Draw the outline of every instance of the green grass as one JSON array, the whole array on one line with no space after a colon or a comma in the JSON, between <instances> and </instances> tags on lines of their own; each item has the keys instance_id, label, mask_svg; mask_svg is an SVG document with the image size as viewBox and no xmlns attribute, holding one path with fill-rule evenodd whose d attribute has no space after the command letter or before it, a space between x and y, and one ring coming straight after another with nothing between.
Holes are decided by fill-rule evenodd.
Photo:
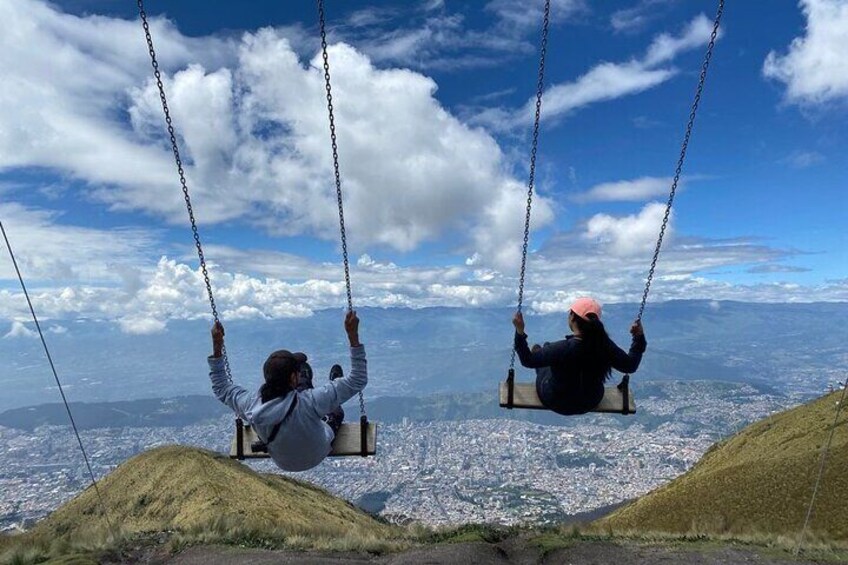
<instances>
[{"instance_id":1,"label":"green grass","mask_svg":"<svg viewBox=\"0 0 848 565\"><path fill-rule=\"evenodd\" d=\"M597 522L598 527L614 532L665 532L677 534L748 537L771 536L798 536L802 527L818 469L821 450L833 425L838 392L751 425L735 436L713 447L689 472ZM848 539L848 477L842 462L848 460L848 410L843 410L834 437L810 527L811 536L836 542Z\"/></svg>"},{"instance_id":2,"label":"green grass","mask_svg":"<svg viewBox=\"0 0 848 565\"><path fill-rule=\"evenodd\" d=\"M123 532L118 533L112 532L104 525L99 529L90 529L85 537L56 537L33 531L11 537L0 544L0 565L14 564L18 565L42 563L59 564L85 564L98 562L97 557L114 551L127 541L129 536Z\"/></svg>"},{"instance_id":3,"label":"green grass","mask_svg":"<svg viewBox=\"0 0 848 565\"><path fill-rule=\"evenodd\" d=\"M585 540L583 536L577 528L573 528L569 531L561 530L546 530L530 538L529 544L541 550L543 556L560 549L565 549L573 546L580 542Z\"/></svg>"},{"instance_id":4,"label":"green grass","mask_svg":"<svg viewBox=\"0 0 848 565\"><path fill-rule=\"evenodd\" d=\"M69 555L49 559L44 565L96 565L100 562L92 557L84 555Z\"/></svg>"},{"instance_id":5,"label":"green grass","mask_svg":"<svg viewBox=\"0 0 848 565\"><path fill-rule=\"evenodd\" d=\"M741 548L773 559L793 559L797 540L789 537L769 535L755 536L718 536L703 534L689 534L647 533L634 532L611 534L592 526L570 526L566 528L549 529L530 536L527 542L542 551L543 556L560 549L566 549L582 543L592 543L603 542L634 546L659 546L680 551L689 551L703 553L734 547ZM801 554L803 558L816 561L840 563L848 562L848 543L836 543L824 540L810 540L805 544Z\"/></svg>"},{"instance_id":6,"label":"green grass","mask_svg":"<svg viewBox=\"0 0 848 565\"><path fill-rule=\"evenodd\" d=\"M395 529L394 536L382 537L341 534L332 536L307 533L296 534L278 529L251 529L237 522L217 520L203 527L164 533L125 533L110 536L104 530L93 540L50 540L44 536L22 535L0 546L0 564L29 565L39 563L51 563L69 565L97 563L107 556L118 562L129 548L158 546L171 553L176 553L197 545L212 545L271 550L349 552L383 555L426 545L476 542L496 544L512 538L520 538L524 543L541 551L542 556L580 544L613 543L628 546L659 546L681 551L696 551L703 554L729 547L737 547L774 559L791 559L796 539L784 536L713 536L705 534L684 534L622 532L614 535L595 526L548 527L544 528L509 527L475 524L449 528L433 529L418 525ZM837 544L821 539L808 539L803 552L803 558L820 562L848 563L848 543Z\"/></svg>"},{"instance_id":7,"label":"green grass","mask_svg":"<svg viewBox=\"0 0 848 565\"><path fill-rule=\"evenodd\" d=\"M520 532L519 528L499 526L488 524L467 524L461 526L435 529L422 531L416 536L419 541L424 544L457 543L479 542L492 543L497 543Z\"/></svg>"},{"instance_id":8,"label":"green grass","mask_svg":"<svg viewBox=\"0 0 848 565\"><path fill-rule=\"evenodd\" d=\"M262 475L228 458L209 451L175 446L154 449L128 460L98 484L111 523L120 525L120 531L110 531L95 492L91 488L58 509L27 534L0 538L0 563L39 563L51 558L76 556L80 559L94 559L109 552L118 552L152 532L167 532L169 547L173 550L196 544L213 543L273 548L342 550L380 553L402 549L410 544L405 530L379 521L321 489L303 482L276 475Z\"/></svg>"},{"instance_id":9,"label":"green grass","mask_svg":"<svg viewBox=\"0 0 848 565\"><path fill-rule=\"evenodd\" d=\"M336 536L342 532L365 537L390 537L394 527L381 522L321 489L300 481L276 475L262 475L226 457L205 450L168 446L150 451L128 460L100 482L99 487L111 520L128 532L215 530L220 523L237 524L246 530L262 530L270 527L287 535ZM104 523L98 498L90 487L78 497L64 505L35 527L34 532L55 537L84 539L103 529Z\"/></svg>"},{"instance_id":10,"label":"green grass","mask_svg":"<svg viewBox=\"0 0 848 565\"><path fill-rule=\"evenodd\" d=\"M97 563L107 557L119 562L122 555L139 547L161 547L165 552L174 554L196 545L214 545L273 550L354 552L377 555L405 550L418 542L404 529L396 529L393 536L384 537L354 532L320 533L316 530L306 530L296 533L290 529L249 526L236 521L220 519L186 530L177 530L163 533L147 532L123 532L119 534L109 534L105 525L100 532L90 529L86 530L85 536L96 533L94 537L53 539L43 534L31 533L18 536L14 541L0 547L0 565L27 565L41 563L59 563L68 564Z\"/></svg>"},{"instance_id":11,"label":"green grass","mask_svg":"<svg viewBox=\"0 0 848 565\"><path fill-rule=\"evenodd\" d=\"M193 528L189 530L175 532L168 542L169 549L173 552L181 551L189 546L214 544L265 549L336 551L369 553L376 555L399 551L408 548L412 542L412 538L401 528L392 529L390 535L380 535L355 531L329 531L325 529L299 529L262 526L226 519L218 519L206 525Z\"/></svg>"}]
</instances>

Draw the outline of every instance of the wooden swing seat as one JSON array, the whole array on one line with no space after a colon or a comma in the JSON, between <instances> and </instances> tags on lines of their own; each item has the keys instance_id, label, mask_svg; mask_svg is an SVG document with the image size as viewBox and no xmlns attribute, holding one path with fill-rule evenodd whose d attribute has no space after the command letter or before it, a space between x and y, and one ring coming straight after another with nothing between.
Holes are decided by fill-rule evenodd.
<instances>
[{"instance_id":1,"label":"wooden swing seat","mask_svg":"<svg viewBox=\"0 0 848 565\"><path fill-rule=\"evenodd\" d=\"M513 386L511 407L509 400L509 381L500 382L499 398L501 407L508 408L533 409L547 410L537 395L535 383L514 383ZM635 414L636 410L635 402L629 388L629 384L625 384L627 392L627 409L624 411L625 394L616 386L605 387L605 394L600 403L590 411L602 413Z\"/></svg>"},{"instance_id":2,"label":"wooden swing seat","mask_svg":"<svg viewBox=\"0 0 848 565\"><path fill-rule=\"evenodd\" d=\"M366 432L366 453L363 455L362 444L362 423L343 423L332 445L332 449L328 456L370 456L376 454L376 424L368 422ZM253 443L262 441L250 425L243 425L241 430L242 453L239 457L239 437L238 430L232 439L230 457L236 459L252 459L269 458L269 453L260 451L256 452L252 449Z\"/></svg>"}]
</instances>

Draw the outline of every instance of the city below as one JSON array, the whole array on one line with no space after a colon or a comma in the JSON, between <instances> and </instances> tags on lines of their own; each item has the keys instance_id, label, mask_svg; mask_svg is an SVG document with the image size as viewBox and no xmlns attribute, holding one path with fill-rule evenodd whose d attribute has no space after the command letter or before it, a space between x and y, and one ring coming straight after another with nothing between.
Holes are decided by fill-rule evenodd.
<instances>
[{"instance_id":1,"label":"city below","mask_svg":"<svg viewBox=\"0 0 848 565\"><path fill-rule=\"evenodd\" d=\"M479 419L422 422L408 420L378 424L378 457L330 458L311 471L291 475L306 480L391 521L442 525L468 523L535 524L561 523L574 516L597 511L639 497L685 472L716 442L753 422L811 397L810 391L785 394L769 393L745 383L664 382L665 395L638 398L638 417L593 414L565 419L561 426L541 425L518 419L528 412L513 411L508 415L517 419ZM78 447L68 426L44 426L31 432L0 426L0 530L26 529L90 484ZM221 417L184 427L134 427L89 429L82 432L96 475L101 477L131 456L159 445L178 444L228 452L233 425L230 417ZM262 472L280 472L268 461L245 463Z\"/></svg>"}]
</instances>

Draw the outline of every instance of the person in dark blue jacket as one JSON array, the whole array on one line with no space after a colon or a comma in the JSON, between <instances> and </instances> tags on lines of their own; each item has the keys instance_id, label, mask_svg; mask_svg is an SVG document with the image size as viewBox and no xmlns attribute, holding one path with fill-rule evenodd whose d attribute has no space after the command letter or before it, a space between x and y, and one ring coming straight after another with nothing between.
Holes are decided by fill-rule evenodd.
<instances>
[{"instance_id":1,"label":"person in dark blue jacket","mask_svg":"<svg viewBox=\"0 0 848 565\"><path fill-rule=\"evenodd\" d=\"M635 321L630 329L632 340L629 352L625 353L608 336L601 320L601 305L592 298L582 297L573 302L568 316L570 329L573 333L564 340L533 347L532 352L528 345L523 316L519 311L512 320L516 331L514 341L515 349L523 367L537 369L536 387L538 396L546 408L564 415L584 414L596 407L604 396L604 383L609 377L612 369L625 373L632 373L637 370L646 347L646 341L640 321Z\"/></svg>"}]
</instances>

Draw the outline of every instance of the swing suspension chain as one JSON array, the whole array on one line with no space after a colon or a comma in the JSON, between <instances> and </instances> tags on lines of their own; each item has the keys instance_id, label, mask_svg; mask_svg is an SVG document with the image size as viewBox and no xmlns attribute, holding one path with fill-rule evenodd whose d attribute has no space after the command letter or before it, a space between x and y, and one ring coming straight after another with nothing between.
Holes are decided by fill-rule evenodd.
<instances>
[{"instance_id":1,"label":"swing suspension chain","mask_svg":"<svg viewBox=\"0 0 848 565\"><path fill-rule=\"evenodd\" d=\"M143 0L137 0L139 12L144 30L152 66L165 119L176 166L178 173L198 257L204 280L214 322L219 323L219 316L207 268L196 221L192 205L174 128L154 47L146 12L144 8ZM225 345L222 350L225 372L229 380L232 381L232 376Z\"/></svg>"},{"instance_id":2,"label":"swing suspension chain","mask_svg":"<svg viewBox=\"0 0 848 565\"><path fill-rule=\"evenodd\" d=\"M333 163L336 195L339 219L340 237L342 251L347 304L347 310L352 312L353 308L348 251L344 215L342 190L337 140L331 84L330 70L326 32L324 0L317 0L318 13L324 75ZM361 418L366 415L364 396L362 390L358 394Z\"/></svg>"},{"instance_id":3,"label":"swing suspension chain","mask_svg":"<svg viewBox=\"0 0 848 565\"><path fill-rule=\"evenodd\" d=\"M710 39L701 69L695 96L692 104L679 158L677 163L658 238L647 278L638 313L637 320L641 322L660 253L664 236L667 228L673 204L686 156L689 143L707 75L724 8L724 0L719 0L718 6Z\"/></svg>"},{"instance_id":4,"label":"swing suspension chain","mask_svg":"<svg viewBox=\"0 0 848 565\"><path fill-rule=\"evenodd\" d=\"M334 115L334 109L332 97L330 71L326 37L324 0L318 0L318 11L324 74L332 151L335 185L340 227L340 235L343 258L348 310L353 310L347 243L343 207L343 201L336 129Z\"/></svg>"},{"instance_id":5,"label":"swing suspension chain","mask_svg":"<svg viewBox=\"0 0 848 565\"><path fill-rule=\"evenodd\" d=\"M542 99L544 87L544 75L550 15L550 0L546 0L545 4L540 47L540 60L539 64L535 108L534 124L532 136L526 210L524 227L521 266L520 267L517 312L522 312L528 247L529 242L532 203L535 181L536 163L540 124ZM516 352L513 347L510 363L510 370L514 369L515 364Z\"/></svg>"}]
</instances>

